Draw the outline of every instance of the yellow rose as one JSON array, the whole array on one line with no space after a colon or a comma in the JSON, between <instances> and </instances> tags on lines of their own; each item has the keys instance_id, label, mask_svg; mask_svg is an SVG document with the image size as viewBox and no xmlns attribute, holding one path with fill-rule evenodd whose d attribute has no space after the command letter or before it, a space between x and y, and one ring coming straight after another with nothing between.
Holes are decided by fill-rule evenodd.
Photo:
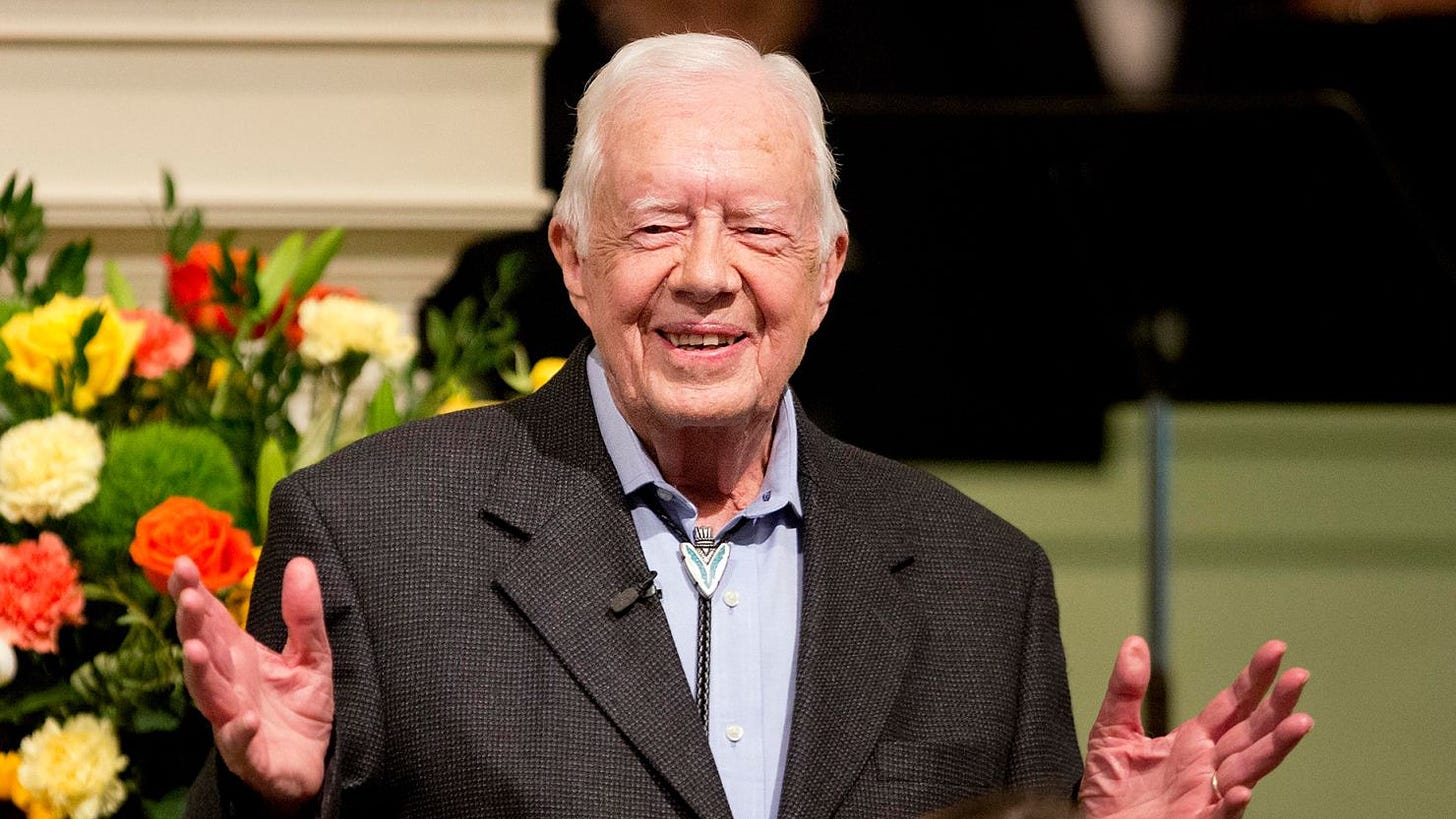
<instances>
[{"instance_id":1,"label":"yellow rose","mask_svg":"<svg viewBox=\"0 0 1456 819\"><path fill-rule=\"evenodd\" d=\"M123 319L108 298L72 297L59 293L47 304L32 311L15 315L0 330L0 338L12 354L6 366L19 383L54 395L56 368L68 371L75 357L75 341L85 318L99 310L104 314L97 333L84 348L89 369L85 383L75 385L72 401L74 410L83 412L93 407L98 398L114 393L127 373L133 356L145 328L143 324Z\"/></svg>"},{"instance_id":2,"label":"yellow rose","mask_svg":"<svg viewBox=\"0 0 1456 819\"><path fill-rule=\"evenodd\" d=\"M493 405L501 402L496 400L482 399L473 399L467 391L462 390L451 394L443 403L436 413L441 415L462 410Z\"/></svg>"},{"instance_id":3,"label":"yellow rose","mask_svg":"<svg viewBox=\"0 0 1456 819\"><path fill-rule=\"evenodd\" d=\"M534 390L538 390L558 372L565 363L565 359L558 357L546 357L537 361L530 371L530 379Z\"/></svg>"}]
</instances>

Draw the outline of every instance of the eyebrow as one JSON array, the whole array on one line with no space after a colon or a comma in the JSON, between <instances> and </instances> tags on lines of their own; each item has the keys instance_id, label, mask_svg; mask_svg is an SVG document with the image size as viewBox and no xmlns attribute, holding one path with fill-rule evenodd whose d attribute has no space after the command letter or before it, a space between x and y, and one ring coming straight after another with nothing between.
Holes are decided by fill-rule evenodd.
<instances>
[{"instance_id":1,"label":"eyebrow","mask_svg":"<svg viewBox=\"0 0 1456 819\"><path fill-rule=\"evenodd\" d=\"M681 202L665 197L650 195L639 198L628 203L628 213L649 213L654 212L679 213L685 210ZM732 207L726 215L737 218L755 218L779 212L790 205L785 199L762 202Z\"/></svg>"},{"instance_id":2,"label":"eyebrow","mask_svg":"<svg viewBox=\"0 0 1456 819\"><path fill-rule=\"evenodd\" d=\"M683 209L682 205L675 200L660 196L648 195L632 201L628 204L628 211L633 213L650 212L678 212Z\"/></svg>"}]
</instances>

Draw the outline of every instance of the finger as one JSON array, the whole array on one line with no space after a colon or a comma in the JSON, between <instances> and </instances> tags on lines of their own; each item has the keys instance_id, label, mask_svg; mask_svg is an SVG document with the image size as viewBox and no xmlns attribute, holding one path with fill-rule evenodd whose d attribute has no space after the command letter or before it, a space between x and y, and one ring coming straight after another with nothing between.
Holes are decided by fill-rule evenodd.
<instances>
[{"instance_id":1,"label":"finger","mask_svg":"<svg viewBox=\"0 0 1456 819\"><path fill-rule=\"evenodd\" d=\"M1300 713L1286 717L1271 731L1267 733L1248 748L1226 759L1218 766L1219 779L1251 788L1278 766L1309 732L1313 726L1313 719L1307 714Z\"/></svg>"},{"instance_id":2,"label":"finger","mask_svg":"<svg viewBox=\"0 0 1456 819\"><path fill-rule=\"evenodd\" d=\"M1196 720L1216 740L1230 728L1253 712L1274 680L1287 645L1280 641L1270 640L1259 648L1231 685L1218 693L1202 710Z\"/></svg>"},{"instance_id":3,"label":"finger","mask_svg":"<svg viewBox=\"0 0 1456 819\"><path fill-rule=\"evenodd\" d=\"M183 657L184 682L197 708L215 729L234 720L242 708L231 681L220 672L212 661L212 654L202 640L192 639L182 643Z\"/></svg>"},{"instance_id":4,"label":"finger","mask_svg":"<svg viewBox=\"0 0 1456 819\"><path fill-rule=\"evenodd\" d=\"M172 572L168 580L168 591L175 601L184 588L196 588L201 587L201 580L200 571L192 560L186 556L179 556L174 562Z\"/></svg>"},{"instance_id":5,"label":"finger","mask_svg":"<svg viewBox=\"0 0 1456 819\"><path fill-rule=\"evenodd\" d=\"M234 672L230 647L241 631L222 603L207 590L187 587L180 591L177 602L176 620L179 640L184 642L195 640L205 645L210 655L211 663L225 676L231 678Z\"/></svg>"},{"instance_id":6,"label":"finger","mask_svg":"<svg viewBox=\"0 0 1456 819\"><path fill-rule=\"evenodd\" d=\"M1244 721L1234 726L1219 739L1216 746L1215 759L1222 760L1249 747L1266 734L1275 729L1282 721L1293 713L1309 676L1308 670L1293 667L1281 675L1275 685L1273 693Z\"/></svg>"},{"instance_id":7,"label":"finger","mask_svg":"<svg viewBox=\"0 0 1456 819\"><path fill-rule=\"evenodd\" d=\"M332 661L324 616L320 585L314 565L307 558L297 557L289 561L284 574L281 607L288 634L285 655L293 660L307 664Z\"/></svg>"},{"instance_id":8,"label":"finger","mask_svg":"<svg viewBox=\"0 0 1456 819\"><path fill-rule=\"evenodd\" d=\"M1241 786L1228 788L1209 819L1242 819L1252 798L1251 789Z\"/></svg>"},{"instance_id":9,"label":"finger","mask_svg":"<svg viewBox=\"0 0 1456 819\"><path fill-rule=\"evenodd\" d=\"M249 748L261 725L261 720L256 712L248 711L214 729L215 741L219 754L231 771L250 784L257 784L257 766L249 756Z\"/></svg>"},{"instance_id":10,"label":"finger","mask_svg":"<svg viewBox=\"0 0 1456 819\"><path fill-rule=\"evenodd\" d=\"M1134 635L1125 639L1118 653L1108 684L1105 696L1092 729L1093 735L1114 731L1142 734L1141 709L1151 676L1151 663L1147 644L1141 637Z\"/></svg>"}]
</instances>

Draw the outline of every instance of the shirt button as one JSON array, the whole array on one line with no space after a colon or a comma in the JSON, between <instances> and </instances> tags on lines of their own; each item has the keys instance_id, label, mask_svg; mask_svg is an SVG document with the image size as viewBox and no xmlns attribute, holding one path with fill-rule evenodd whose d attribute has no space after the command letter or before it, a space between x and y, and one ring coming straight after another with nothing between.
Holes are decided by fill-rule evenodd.
<instances>
[{"instance_id":1,"label":"shirt button","mask_svg":"<svg viewBox=\"0 0 1456 819\"><path fill-rule=\"evenodd\" d=\"M736 591L730 590L724 593L724 601L727 606L731 607L735 607L739 604L741 599L739 593Z\"/></svg>"},{"instance_id":2,"label":"shirt button","mask_svg":"<svg viewBox=\"0 0 1456 819\"><path fill-rule=\"evenodd\" d=\"M728 739L733 742L740 741L744 734L744 731L742 727L736 724L731 724L726 727L725 733Z\"/></svg>"},{"instance_id":3,"label":"shirt button","mask_svg":"<svg viewBox=\"0 0 1456 819\"><path fill-rule=\"evenodd\" d=\"M657 488L657 494L660 499L665 502L671 501L673 497L672 493L668 490L664 488Z\"/></svg>"}]
</instances>

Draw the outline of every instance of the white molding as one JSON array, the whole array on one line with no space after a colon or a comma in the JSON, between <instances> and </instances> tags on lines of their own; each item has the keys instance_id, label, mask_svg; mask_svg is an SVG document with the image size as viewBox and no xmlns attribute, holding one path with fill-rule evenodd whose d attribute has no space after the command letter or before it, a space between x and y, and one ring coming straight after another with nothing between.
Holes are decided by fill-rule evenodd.
<instances>
[{"instance_id":1,"label":"white molding","mask_svg":"<svg viewBox=\"0 0 1456 819\"><path fill-rule=\"evenodd\" d=\"M344 44L478 45L544 47L555 41L553 3L533 0L232 0L0 0L0 43L243 43L319 45Z\"/></svg>"},{"instance_id":2,"label":"white molding","mask_svg":"<svg viewBox=\"0 0 1456 819\"><path fill-rule=\"evenodd\" d=\"M554 203L550 190L539 190L535 196L506 194L473 200L446 200L396 199L371 201L363 196L344 199L220 196L190 199L180 204L200 207L208 225L239 229L304 229L339 226L348 229L368 229L416 232L445 231L497 231L533 229ZM45 196L44 202L47 225L56 228L146 229L156 224L160 201L142 201L132 197L89 198Z\"/></svg>"}]
</instances>

